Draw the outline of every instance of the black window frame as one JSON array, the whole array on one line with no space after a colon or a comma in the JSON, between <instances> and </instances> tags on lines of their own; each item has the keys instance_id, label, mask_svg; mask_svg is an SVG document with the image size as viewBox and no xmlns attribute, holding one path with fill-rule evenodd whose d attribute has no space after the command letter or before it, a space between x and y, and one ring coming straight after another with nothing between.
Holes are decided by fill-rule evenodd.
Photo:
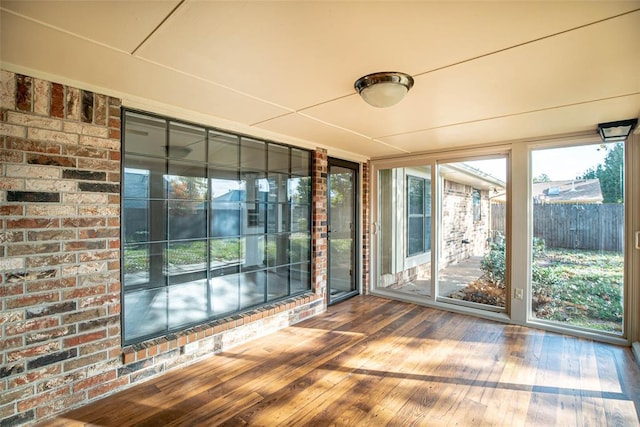
<instances>
[{"instance_id":1,"label":"black window frame","mask_svg":"<svg viewBox=\"0 0 640 427\"><path fill-rule=\"evenodd\" d=\"M311 288L311 193L312 151L301 148L183 121L139 110L122 108L121 213L121 310L122 345L129 345L170 334L223 317L229 316L308 292ZM152 297L162 294L165 301L166 315L151 332L138 332L131 326L136 324L131 301L155 301ZM129 151L127 140L128 124L136 120L147 119L165 134L163 141L153 139L153 147L146 153L135 153L136 145ZM203 149L198 148L198 158L173 158L181 154L171 153L171 134L173 127L193 128L203 136ZM171 325L170 293L182 284L190 300L198 301L198 309L207 315ZM244 173L257 177L252 183L257 187L251 199L238 187L236 200L217 202L213 194L213 180L222 177L241 186ZM212 289L216 281L237 278L238 298L234 309L218 312L212 306ZM171 233L191 227L187 219L186 226L171 227L170 204L175 209L184 209L200 221L204 218L204 227L195 234L173 240ZM181 245L195 248L195 270L170 274L168 260L172 249L179 250ZM238 209L239 225L229 229L233 235L221 235L213 230L214 205ZM169 188L172 164L182 167L189 185L200 189L185 196ZM263 149L264 165L250 164L246 169L242 165L243 141ZM262 300L242 299L242 288L250 276L261 276L263 296ZM235 253L237 244L238 261L213 265L214 242L225 244ZM249 239L262 243L264 256L261 264L243 265ZM227 138L226 158L217 165L210 152L216 135ZM146 194L132 194L129 183L133 163L141 182L147 182ZM131 267L132 262L141 264L143 271L137 279L131 273L136 267ZM135 220L141 220L146 232L135 231L137 227L128 227ZM279 183L273 195L267 187L270 180ZM158 164L157 171L143 169L145 164ZM270 148L274 163L269 165ZM197 300L204 294L207 301ZM139 211L130 210L135 205ZM238 151L235 155L229 149ZM232 164L235 157L238 164Z\"/></svg>"}]
</instances>

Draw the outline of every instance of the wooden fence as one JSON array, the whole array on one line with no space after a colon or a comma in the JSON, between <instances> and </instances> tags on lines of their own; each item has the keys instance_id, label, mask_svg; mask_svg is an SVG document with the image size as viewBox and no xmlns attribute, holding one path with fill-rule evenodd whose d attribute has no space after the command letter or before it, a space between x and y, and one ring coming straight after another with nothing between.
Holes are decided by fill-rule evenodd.
<instances>
[{"instance_id":1,"label":"wooden fence","mask_svg":"<svg viewBox=\"0 0 640 427\"><path fill-rule=\"evenodd\" d=\"M546 247L557 248L596 250L622 252L624 245L624 204L535 204L533 208L533 236L544 240ZM505 231L505 205L501 203L491 203L491 224L492 230Z\"/></svg>"}]
</instances>

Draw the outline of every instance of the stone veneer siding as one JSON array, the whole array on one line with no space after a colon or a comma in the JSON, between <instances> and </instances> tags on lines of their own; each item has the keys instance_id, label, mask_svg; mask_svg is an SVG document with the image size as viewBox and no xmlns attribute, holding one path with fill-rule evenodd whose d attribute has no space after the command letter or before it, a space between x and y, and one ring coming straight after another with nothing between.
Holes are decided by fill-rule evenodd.
<instances>
[{"instance_id":1,"label":"stone veneer siding","mask_svg":"<svg viewBox=\"0 0 640 427\"><path fill-rule=\"evenodd\" d=\"M120 221L120 99L1 70L0 86L0 425L32 424L123 389L141 381L300 321L326 310L326 150L314 152L313 183L312 292L135 345L121 347ZM186 352L184 345L193 343Z\"/></svg>"}]
</instances>

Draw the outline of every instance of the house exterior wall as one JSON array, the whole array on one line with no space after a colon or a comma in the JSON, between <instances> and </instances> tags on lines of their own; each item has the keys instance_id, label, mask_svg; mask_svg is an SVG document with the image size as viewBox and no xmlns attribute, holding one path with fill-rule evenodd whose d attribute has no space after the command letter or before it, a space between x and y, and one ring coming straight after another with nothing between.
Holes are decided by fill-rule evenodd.
<instances>
[{"instance_id":1,"label":"house exterior wall","mask_svg":"<svg viewBox=\"0 0 640 427\"><path fill-rule=\"evenodd\" d=\"M442 200L442 221L443 239L440 263L441 268L468 258L475 255L480 255L484 253L489 235L490 219L490 203L487 190L481 190L481 217L480 221L474 221L472 193L473 187L445 179Z\"/></svg>"},{"instance_id":2,"label":"house exterior wall","mask_svg":"<svg viewBox=\"0 0 640 427\"><path fill-rule=\"evenodd\" d=\"M0 425L14 425L34 423L123 389L177 367L303 320L326 310L326 150L315 151L313 167L312 292L125 348L121 344L120 224L120 99L1 70L0 111L0 330Z\"/></svg>"}]
</instances>

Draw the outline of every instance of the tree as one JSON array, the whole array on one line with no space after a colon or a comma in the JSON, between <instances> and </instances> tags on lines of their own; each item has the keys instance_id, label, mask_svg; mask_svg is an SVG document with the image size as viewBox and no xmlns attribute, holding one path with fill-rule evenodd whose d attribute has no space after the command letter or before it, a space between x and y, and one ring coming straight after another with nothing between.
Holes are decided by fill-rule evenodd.
<instances>
[{"instance_id":1,"label":"tree","mask_svg":"<svg viewBox=\"0 0 640 427\"><path fill-rule=\"evenodd\" d=\"M551 181L549 177L546 173L543 173L538 176L532 179L534 183L549 182Z\"/></svg>"},{"instance_id":2,"label":"tree","mask_svg":"<svg viewBox=\"0 0 640 427\"><path fill-rule=\"evenodd\" d=\"M603 149L608 151L603 164L598 164L595 169L593 168L588 169L582 176L583 179L599 179L603 197L603 203L623 203L624 199L624 148L623 143L617 143L613 145L603 145Z\"/></svg>"}]
</instances>

